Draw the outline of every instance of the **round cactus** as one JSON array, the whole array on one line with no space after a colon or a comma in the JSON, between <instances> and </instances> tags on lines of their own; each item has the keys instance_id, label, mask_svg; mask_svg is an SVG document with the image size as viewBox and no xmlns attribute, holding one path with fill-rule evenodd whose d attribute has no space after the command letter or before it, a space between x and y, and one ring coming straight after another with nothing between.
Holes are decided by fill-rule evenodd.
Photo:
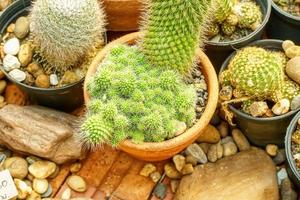
<instances>
[{"instance_id":1,"label":"round cactus","mask_svg":"<svg viewBox=\"0 0 300 200\"><path fill-rule=\"evenodd\" d=\"M237 52L237 53L230 62L228 67L228 71L226 71L226 77L230 79L231 85L237 89L245 93L245 95L256 98L271 98L273 94L277 91L281 91L282 86L284 79L284 73L282 63L278 62L276 55L272 52L258 47L247 47Z\"/></svg>"},{"instance_id":2,"label":"round cactus","mask_svg":"<svg viewBox=\"0 0 300 200\"><path fill-rule=\"evenodd\" d=\"M103 35L105 22L104 21L104 13L97 0L38 0L34 2L30 15L31 26L30 24L31 34L37 51L51 66L55 67L57 71L65 71L69 68L78 64L79 61L86 56L86 54L103 41Z\"/></svg>"},{"instance_id":3,"label":"round cactus","mask_svg":"<svg viewBox=\"0 0 300 200\"><path fill-rule=\"evenodd\" d=\"M257 28L259 23L260 25L262 21L262 13L260 7L253 2L241 2L236 5L233 10L235 15L238 16L239 26L242 28L248 28L252 29L253 27L254 24L256 29Z\"/></svg>"},{"instance_id":4,"label":"round cactus","mask_svg":"<svg viewBox=\"0 0 300 200\"><path fill-rule=\"evenodd\" d=\"M230 36L235 32L236 28L236 26L232 25L228 24L230 23L224 22L222 23L222 27L221 27L224 34Z\"/></svg>"},{"instance_id":5,"label":"round cactus","mask_svg":"<svg viewBox=\"0 0 300 200\"><path fill-rule=\"evenodd\" d=\"M219 24L215 23L210 23L212 24L209 24L206 31L206 35L210 38L211 38L219 34L220 31Z\"/></svg>"},{"instance_id":6,"label":"round cactus","mask_svg":"<svg viewBox=\"0 0 300 200\"><path fill-rule=\"evenodd\" d=\"M226 21L229 25L236 26L237 25L239 21L238 17L234 14L230 14L226 19Z\"/></svg>"},{"instance_id":7,"label":"round cactus","mask_svg":"<svg viewBox=\"0 0 300 200\"><path fill-rule=\"evenodd\" d=\"M276 102L280 101L282 99L289 99L290 101L294 99L295 97L300 95L300 85L298 84L286 77L285 81L283 82L282 89L280 91L276 91L272 96L272 99Z\"/></svg>"},{"instance_id":8,"label":"round cactus","mask_svg":"<svg viewBox=\"0 0 300 200\"><path fill-rule=\"evenodd\" d=\"M214 3L213 8L214 6L214 18L215 22L220 23L221 23L226 20L227 17L231 14L232 10L236 3L236 0L215 0Z\"/></svg>"}]
</instances>

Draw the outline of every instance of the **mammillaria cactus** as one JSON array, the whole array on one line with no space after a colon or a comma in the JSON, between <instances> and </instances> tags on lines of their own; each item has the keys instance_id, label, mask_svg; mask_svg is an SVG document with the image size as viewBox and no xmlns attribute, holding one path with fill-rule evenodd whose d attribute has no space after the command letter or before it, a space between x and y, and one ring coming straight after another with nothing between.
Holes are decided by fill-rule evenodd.
<instances>
[{"instance_id":1,"label":"mammillaria cactus","mask_svg":"<svg viewBox=\"0 0 300 200\"><path fill-rule=\"evenodd\" d=\"M227 17L229 17L232 12L232 10L234 7L237 1L235 0L215 0L214 3L213 8L214 6L214 19L216 23L221 23L227 19Z\"/></svg>"},{"instance_id":2,"label":"mammillaria cactus","mask_svg":"<svg viewBox=\"0 0 300 200\"><path fill-rule=\"evenodd\" d=\"M183 0L163 0L165 1L157 0L153 0L149 2L148 11L144 25L142 29L145 32L141 42L142 49L147 59L154 67L158 67L166 69L174 69L185 75L190 75L193 69L193 64L195 55L195 51L201 42L200 39L203 34L205 27L205 19L210 17L205 17L208 9L211 3L211 0L195 0L191 1Z\"/></svg>"},{"instance_id":3,"label":"mammillaria cactus","mask_svg":"<svg viewBox=\"0 0 300 200\"><path fill-rule=\"evenodd\" d=\"M58 71L65 71L70 67L77 64L87 53L89 51L103 40L102 35L104 31L104 14L102 9L97 0L36 0L30 14L30 19L31 23L30 28L34 43L35 44L40 55L52 66L56 67Z\"/></svg>"}]
</instances>

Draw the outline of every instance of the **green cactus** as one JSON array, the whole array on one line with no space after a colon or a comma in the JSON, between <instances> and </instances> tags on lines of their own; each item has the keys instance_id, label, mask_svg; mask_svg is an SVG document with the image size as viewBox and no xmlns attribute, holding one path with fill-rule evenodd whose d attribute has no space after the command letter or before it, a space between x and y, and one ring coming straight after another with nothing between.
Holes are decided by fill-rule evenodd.
<instances>
[{"instance_id":1,"label":"green cactus","mask_svg":"<svg viewBox=\"0 0 300 200\"><path fill-rule=\"evenodd\" d=\"M204 36L205 22L209 17L205 17L210 4L211 0L195 0L191 1L183 0L163 0L165 1L157 0L153 0L149 2L148 8L148 12L146 17L146 21L142 29L144 33L140 45L147 59L154 67L158 67L164 69L175 69L183 75L189 76L194 68L195 51L201 42L200 38Z\"/></svg>"},{"instance_id":2,"label":"green cactus","mask_svg":"<svg viewBox=\"0 0 300 200\"><path fill-rule=\"evenodd\" d=\"M280 91L276 91L272 96L272 100L273 98L275 102L276 102L282 99L289 99L290 101L297 96L299 96L300 94L300 85L298 84L286 77L285 81L283 83L282 89Z\"/></svg>"},{"instance_id":3,"label":"green cactus","mask_svg":"<svg viewBox=\"0 0 300 200\"><path fill-rule=\"evenodd\" d=\"M97 0L38 0L34 2L30 15L30 19L31 23L30 27L31 31L31 36L36 47L36 51L52 66L58 71L64 72L69 68L76 65L85 57L88 52L92 51L94 47L100 44L103 40L102 35L104 31L104 27L105 23L104 18L104 13Z\"/></svg>"},{"instance_id":4,"label":"green cactus","mask_svg":"<svg viewBox=\"0 0 300 200\"><path fill-rule=\"evenodd\" d=\"M226 35L230 36L235 32L236 28L236 26L232 25L231 25L228 23L227 22L223 22L221 28L222 28L222 32Z\"/></svg>"},{"instance_id":5,"label":"green cactus","mask_svg":"<svg viewBox=\"0 0 300 200\"><path fill-rule=\"evenodd\" d=\"M255 98L272 98L272 95L277 91L281 91L284 79L284 73L282 63L278 61L277 55L272 52L258 47L247 47L237 52L237 53L229 63L228 70L225 71L226 77L230 79L231 85L237 89L245 93L245 95Z\"/></svg>"},{"instance_id":6,"label":"green cactus","mask_svg":"<svg viewBox=\"0 0 300 200\"><path fill-rule=\"evenodd\" d=\"M226 19L226 21L229 25L236 26L237 25L239 21L238 17L234 14L230 14Z\"/></svg>"},{"instance_id":7,"label":"green cactus","mask_svg":"<svg viewBox=\"0 0 300 200\"><path fill-rule=\"evenodd\" d=\"M82 131L87 142L91 143L95 146L104 142L108 142L114 146L126 138L131 138L136 142L159 142L171 138L175 136L177 123L183 122L191 126L196 116L195 110L196 102L196 92L194 88L184 83L179 73L173 70L167 70L159 68L153 68L152 65L147 64L145 56L140 52L136 46L116 45L105 58L102 63L98 66L98 70L94 77L89 83L88 91L92 99L88 106L87 120L82 124ZM102 132L102 125L108 126L110 131ZM97 119L101 124L99 129L95 124ZM114 77L113 79L102 77Z\"/></svg>"},{"instance_id":8,"label":"green cactus","mask_svg":"<svg viewBox=\"0 0 300 200\"><path fill-rule=\"evenodd\" d=\"M260 7L253 2L240 2L234 7L233 11L236 16L238 16L239 26L242 28L248 28L253 29L257 28L259 23L260 25L262 21L262 13Z\"/></svg>"},{"instance_id":9,"label":"green cactus","mask_svg":"<svg viewBox=\"0 0 300 200\"><path fill-rule=\"evenodd\" d=\"M229 15L231 14L232 10L234 7L237 1L235 0L215 0L213 5L214 9L213 11L214 13L214 18L215 22L220 23L221 23L226 20Z\"/></svg>"},{"instance_id":10,"label":"green cactus","mask_svg":"<svg viewBox=\"0 0 300 200\"><path fill-rule=\"evenodd\" d=\"M206 33L207 37L211 38L219 34L220 31L219 24L215 23L210 23L208 26L207 30L206 28Z\"/></svg>"}]
</instances>

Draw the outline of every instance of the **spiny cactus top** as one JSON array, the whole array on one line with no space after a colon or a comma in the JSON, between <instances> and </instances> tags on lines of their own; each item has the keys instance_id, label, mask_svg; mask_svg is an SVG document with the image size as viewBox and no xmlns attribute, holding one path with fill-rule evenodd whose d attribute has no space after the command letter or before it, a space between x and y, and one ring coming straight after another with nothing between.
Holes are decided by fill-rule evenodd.
<instances>
[{"instance_id":1,"label":"spiny cactus top","mask_svg":"<svg viewBox=\"0 0 300 200\"><path fill-rule=\"evenodd\" d=\"M57 68L58 71L64 71L78 62L90 50L98 43L102 41L102 35L104 31L104 26L105 24L103 11L97 0L38 0L34 2L30 15L30 19L31 23L30 27L34 43L43 58L46 59L49 64Z\"/></svg>"},{"instance_id":2,"label":"spiny cactus top","mask_svg":"<svg viewBox=\"0 0 300 200\"><path fill-rule=\"evenodd\" d=\"M211 0L151 0L148 6L148 11L145 24L142 29L144 33L141 43L142 50L148 60L152 63L153 67L157 67L177 70L184 75L189 75L193 68L193 63L196 49L200 43L200 39L203 35L205 24L205 19L209 18L206 15Z\"/></svg>"},{"instance_id":3,"label":"spiny cactus top","mask_svg":"<svg viewBox=\"0 0 300 200\"><path fill-rule=\"evenodd\" d=\"M234 7L234 13L238 16L239 20L239 26L243 28L250 28L254 30L261 24L262 20L262 14L260 8L256 3L252 2L241 2Z\"/></svg>"},{"instance_id":4,"label":"spiny cactus top","mask_svg":"<svg viewBox=\"0 0 300 200\"><path fill-rule=\"evenodd\" d=\"M115 46L99 66L98 71L88 85L88 91L91 96L92 100L88 107L88 116L82 127L83 136L88 144L92 146L96 146L102 143L109 143L115 146L121 141L127 138L131 138L135 141L140 142L144 141L151 142L159 142L174 137L179 123L185 122L190 127L195 118L196 92L192 86L187 85L183 82L179 73L173 70L165 70L151 66L146 61L144 56L137 47L131 47L124 45Z\"/></svg>"},{"instance_id":5,"label":"spiny cactus top","mask_svg":"<svg viewBox=\"0 0 300 200\"><path fill-rule=\"evenodd\" d=\"M227 17L231 14L232 10L235 5L237 1L235 0L216 0L213 2L214 12L214 18L215 22L220 23L221 23L228 18Z\"/></svg>"},{"instance_id":6,"label":"spiny cactus top","mask_svg":"<svg viewBox=\"0 0 300 200\"><path fill-rule=\"evenodd\" d=\"M277 57L277 55L270 51L257 47L247 47L237 52L237 53L229 63L228 70L224 71L223 81L229 78L232 86L241 91L245 93L245 95L256 98L271 98L273 94L277 91L281 91L283 85L284 77L284 68L281 63Z\"/></svg>"}]
</instances>

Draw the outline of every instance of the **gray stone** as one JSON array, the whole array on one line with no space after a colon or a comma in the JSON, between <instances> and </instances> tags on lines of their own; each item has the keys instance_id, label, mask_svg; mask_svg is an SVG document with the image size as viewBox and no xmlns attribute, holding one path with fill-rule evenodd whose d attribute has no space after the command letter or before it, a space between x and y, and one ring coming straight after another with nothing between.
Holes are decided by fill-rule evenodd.
<instances>
[{"instance_id":1,"label":"gray stone","mask_svg":"<svg viewBox=\"0 0 300 200\"><path fill-rule=\"evenodd\" d=\"M234 155L235 154L238 152L238 149L235 143L230 141L228 142L223 144L223 153L225 157Z\"/></svg>"},{"instance_id":2,"label":"gray stone","mask_svg":"<svg viewBox=\"0 0 300 200\"><path fill-rule=\"evenodd\" d=\"M277 177L278 183L280 186L282 182L285 178L289 177L288 176L287 172L285 168L283 168L277 172Z\"/></svg>"},{"instance_id":3,"label":"gray stone","mask_svg":"<svg viewBox=\"0 0 300 200\"><path fill-rule=\"evenodd\" d=\"M281 199L284 200L297 200L297 194L293 188L293 186L291 182L288 177L282 180L281 189Z\"/></svg>"},{"instance_id":4,"label":"gray stone","mask_svg":"<svg viewBox=\"0 0 300 200\"><path fill-rule=\"evenodd\" d=\"M299 95L295 97L294 97L292 101L291 102L291 110L298 110L296 109L300 108L300 95Z\"/></svg>"},{"instance_id":5,"label":"gray stone","mask_svg":"<svg viewBox=\"0 0 300 200\"><path fill-rule=\"evenodd\" d=\"M158 184L157 185L154 190L154 195L158 198L162 200L166 197L167 187L165 184L160 183Z\"/></svg>"},{"instance_id":6,"label":"gray stone","mask_svg":"<svg viewBox=\"0 0 300 200\"><path fill-rule=\"evenodd\" d=\"M203 150L202 150L200 146L195 143L190 145L189 145L187 149L185 151L186 155L191 155L196 158L198 163L202 163L203 164L208 162L207 157Z\"/></svg>"},{"instance_id":7,"label":"gray stone","mask_svg":"<svg viewBox=\"0 0 300 200\"><path fill-rule=\"evenodd\" d=\"M242 151L249 150L251 146L250 145L250 144L247 139L242 132L238 129L234 129L233 131L232 129L232 134L234 141L238 147L239 150Z\"/></svg>"},{"instance_id":8,"label":"gray stone","mask_svg":"<svg viewBox=\"0 0 300 200\"><path fill-rule=\"evenodd\" d=\"M16 20L14 31L14 34L20 39L22 39L26 37L26 36L29 32L29 21L27 17L22 17L24 16L20 17Z\"/></svg>"},{"instance_id":9,"label":"gray stone","mask_svg":"<svg viewBox=\"0 0 300 200\"><path fill-rule=\"evenodd\" d=\"M276 156L273 158L273 162L277 165L279 165L285 162L286 158L285 149L279 149Z\"/></svg>"},{"instance_id":10,"label":"gray stone","mask_svg":"<svg viewBox=\"0 0 300 200\"><path fill-rule=\"evenodd\" d=\"M217 145L211 145L208 151L207 156L209 161L212 162L216 162L218 158L217 151Z\"/></svg>"}]
</instances>

